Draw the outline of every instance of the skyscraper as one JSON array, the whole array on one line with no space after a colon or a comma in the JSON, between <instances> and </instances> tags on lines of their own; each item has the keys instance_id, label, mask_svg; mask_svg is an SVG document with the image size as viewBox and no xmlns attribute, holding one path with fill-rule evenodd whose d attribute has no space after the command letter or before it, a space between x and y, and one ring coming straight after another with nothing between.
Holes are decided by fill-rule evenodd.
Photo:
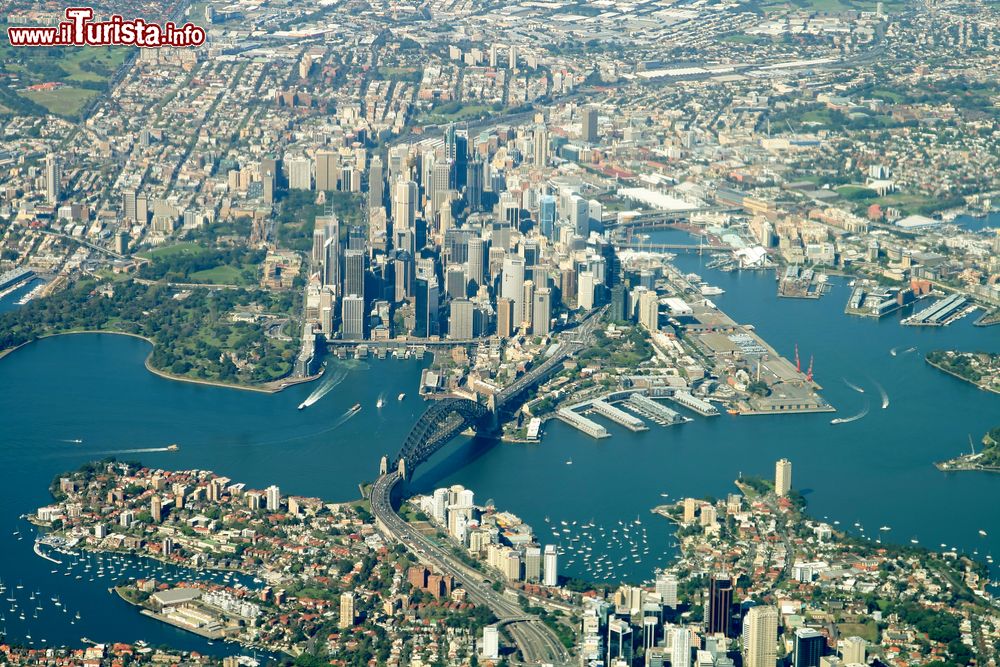
<instances>
[{"instance_id":1,"label":"skyscraper","mask_svg":"<svg viewBox=\"0 0 1000 667\"><path fill-rule=\"evenodd\" d=\"M50 205L54 205L58 204L61 194L61 183L62 169L61 162L58 156L50 152L45 159L45 175L46 197L47 201Z\"/></svg>"},{"instance_id":2,"label":"skyscraper","mask_svg":"<svg viewBox=\"0 0 1000 667\"><path fill-rule=\"evenodd\" d=\"M354 295L364 299L365 295L365 255L363 251L354 249L349 249L344 252L344 276L343 295Z\"/></svg>"},{"instance_id":3,"label":"skyscraper","mask_svg":"<svg viewBox=\"0 0 1000 667\"><path fill-rule=\"evenodd\" d=\"M813 628L798 628L795 633L793 667L819 667L820 658L824 655L826 645L826 637Z\"/></svg>"},{"instance_id":4,"label":"skyscraper","mask_svg":"<svg viewBox=\"0 0 1000 667\"><path fill-rule=\"evenodd\" d=\"M354 598L354 593L350 591L345 591L340 597L339 628L346 629L353 627L355 619Z\"/></svg>"},{"instance_id":5,"label":"skyscraper","mask_svg":"<svg viewBox=\"0 0 1000 667\"><path fill-rule=\"evenodd\" d=\"M524 565L524 572L525 580L529 582L536 582L542 580L542 552L540 547L536 546L529 546L525 548Z\"/></svg>"},{"instance_id":6,"label":"skyscraper","mask_svg":"<svg viewBox=\"0 0 1000 667\"><path fill-rule=\"evenodd\" d=\"M866 664L866 653L867 643L865 639L857 636L852 636L841 640L839 645L843 662L847 664Z\"/></svg>"},{"instance_id":7,"label":"skyscraper","mask_svg":"<svg viewBox=\"0 0 1000 667\"><path fill-rule=\"evenodd\" d=\"M513 332L513 319L514 303L512 299L500 296L497 300L497 309L496 307L497 316L496 333L498 337L505 338L509 338Z\"/></svg>"},{"instance_id":8,"label":"skyscraper","mask_svg":"<svg viewBox=\"0 0 1000 667\"><path fill-rule=\"evenodd\" d=\"M641 326L651 332L659 331L659 304L658 295L654 292L650 290L645 290L639 293L638 308L638 320Z\"/></svg>"},{"instance_id":9,"label":"skyscraper","mask_svg":"<svg viewBox=\"0 0 1000 667\"><path fill-rule=\"evenodd\" d=\"M487 250L488 242L477 235L471 237L468 242L468 264L467 279L474 282L477 287L483 283L485 270L487 259Z\"/></svg>"},{"instance_id":10,"label":"skyscraper","mask_svg":"<svg viewBox=\"0 0 1000 667\"><path fill-rule=\"evenodd\" d=\"M678 581L676 576L669 573L664 572L657 574L655 581L655 592L660 595L662 603L665 607L676 608L678 603L677 594Z\"/></svg>"},{"instance_id":11,"label":"skyscraper","mask_svg":"<svg viewBox=\"0 0 1000 667\"><path fill-rule=\"evenodd\" d=\"M787 459L783 458L776 462L775 473L775 491L778 496L783 496L787 495L791 488L792 470L792 463Z\"/></svg>"},{"instance_id":12,"label":"skyscraper","mask_svg":"<svg viewBox=\"0 0 1000 667\"><path fill-rule=\"evenodd\" d=\"M414 229L417 211L418 188L415 182L408 180L401 180L396 182L393 193L392 212L393 221L397 229Z\"/></svg>"},{"instance_id":13,"label":"skyscraper","mask_svg":"<svg viewBox=\"0 0 1000 667\"><path fill-rule=\"evenodd\" d=\"M612 664L616 660L621 660L627 665L631 665L633 657L633 646L632 629L628 622L622 619L613 618L608 622L607 639L607 664Z\"/></svg>"},{"instance_id":14,"label":"skyscraper","mask_svg":"<svg viewBox=\"0 0 1000 667\"><path fill-rule=\"evenodd\" d=\"M280 509L281 494L279 486L272 485L266 488L266 509L269 511L276 511Z\"/></svg>"},{"instance_id":15,"label":"skyscraper","mask_svg":"<svg viewBox=\"0 0 1000 667\"><path fill-rule=\"evenodd\" d=\"M744 667L776 667L776 648L779 618L777 609L772 606L755 606L748 611L744 621L743 645L744 657Z\"/></svg>"},{"instance_id":16,"label":"skyscraper","mask_svg":"<svg viewBox=\"0 0 1000 667\"><path fill-rule=\"evenodd\" d=\"M374 155L371 160L369 170L369 180L368 201L369 209L373 210L379 207L383 206L384 190L383 164L380 156Z\"/></svg>"},{"instance_id":17,"label":"skyscraper","mask_svg":"<svg viewBox=\"0 0 1000 667\"><path fill-rule=\"evenodd\" d=\"M555 545L545 545L544 552L544 572L543 585L553 587L558 585L558 556Z\"/></svg>"},{"instance_id":18,"label":"skyscraper","mask_svg":"<svg viewBox=\"0 0 1000 667\"><path fill-rule=\"evenodd\" d=\"M547 129L544 124L537 124L534 130L533 137L533 159L536 167L544 166L548 163L549 155L549 141Z\"/></svg>"},{"instance_id":19,"label":"skyscraper","mask_svg":"<svg viewBox=\"0 0 1000 667\"><path fill-rule=\"evenodd\" d=\"M512 313L512 328L520 327L523 317L524 311L524 302L523 298L525 262L522 257L515 255L508 255L503 262L501 285L501 296L509 299L513 302Z\"/></svg>"},{"instance_id":20,"label":"skyscraper","mask_svg":"<svg viewBox=\"0 0 1000 667\"><path fill-rule=\"evenodd\" d=\"M728 637L731 637L731 613L733 594L733 583L730 575L723 573L711 575L709 586L709 595L705 614L707 621L707 629L710 634L721 633Z\"/></svg>"},{"instance_id":21,"label":"skyscraper","mask_svg":"<svg viewBox=\"0 0 1000 667\"><path fill-rule=\"evenodd\" d=\"M539 335L548 335L551 331L551 289L547 288L539 288L534 293L532 313L532 333Z\"/></svg>"},{"instance_id":22,"label":"skyscraper","mask_svg":"<svg viewBox=\"0 0 1000 667\"><path fill-rule=\"evenodd\" d=\"M417 337L426 337L438 334L438 313L439 297L437 280L433 276L416 278L415 289L415 323L413 335Z\"/></svg>"},{"instance_id":23,"label":"skyscraper","mask_svg":"<svg viewBox=\"0 0 1000 667\"><path fill-rule=\"evenodd\" d=\"M465 298L460 298L451 300L450 309L448 337L452 339L463 340L474 338L474 327L473 323L474 313L474 307L472 302Z\"/></svg>"},{"instance_id":24,"label":"skyscraper","mask_svg":"<svg viewBox=\"0 0 1000 667\"><path fill-rule=\"evenodd\" d=\"M363 340L365 336L364 324L365 314L364 298L355 294L347 294L342 301L342 337L346 340Z\"/></svg>"},{"instance_id":25,"label":"skyscraper","mask_svg":"<svg viewBox=\"0 0 1000 667\"><path fill-rule=\"evenodd\" d=\"M584 237L589 236L590 222L590 208L588 200L578 196L575 194L571 200L569 215L571 225L577 235Z\"/></svg>"},{"instance_id":26,"label":"skyscraper","mask_svg":"<svg viewBox=\"0 0 1000 667\"><path fill-rule=\"evenodd\" d=\"M555 240L555 225L557 213L556 202L556 198L551 195L544 195L540 198L539 205L539 231L542 235L551 240Z\"/></svg>"},{"instance_id":27,"label":"skyscraper","mask_svg":"<svg viewBox=\"0 0 1000 667\"><path fill-rule=\"evenodd\" d=\"M300 157L288 160L288 167L289 189L304 190L312 190L312 161L306 157Z\"/></svg>"},{"instance_id":28,"label":"skyscraper","mask_svg":"<svg viewBox=\"0 0 1000 667\"><path fill-rule=\"evenodd\" d=\"M671 652L671 667L690 667L691 659L691 649L690 634L687 628L683 627L676 627L671 630L672 649Z\"/></svg>"},{"instance_id":29,"label":"skyscraper","mask_svg":"<svg viewBox=\"0 0 1000 667\"><path fill-rule=\"evenodd\" d=\"M499 635L497 626L492 625L483 627L482 654L483 659L496 660L499 656Z\"/></svg>"},{"instance_id":30,"label":"skyscraper","mask_svg":"<svg viewBox=\"0 0 1000 667\"><path fill-rule=\"evenodd\" d=\"M593 144L598 142L598 110L593 107L585 107L582 112L581 131L581 138L584 142Z\"/></svg>"},{"instance_id":31,"label":"skyscraper","mask_svg":"<svg viewBox=\"0 0 1000 667\"><path fill-rule=\"evenodd\" d=\"M322 191L335 191L337 188L337 184L339 173L339 163L336 153L326 150L321 150L316 152L316 161L315 165L316 169L315 179L316 183L316 189Z\"/></svg>"}]
</instances>

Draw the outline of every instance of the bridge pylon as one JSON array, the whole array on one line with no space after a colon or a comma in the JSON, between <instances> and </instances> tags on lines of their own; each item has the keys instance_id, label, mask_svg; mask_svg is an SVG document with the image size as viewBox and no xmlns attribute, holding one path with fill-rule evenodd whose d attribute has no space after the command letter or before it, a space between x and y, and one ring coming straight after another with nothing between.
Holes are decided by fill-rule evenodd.
<instances>
[{"instance_id":1,"label":"bridge pylon","mask_svg":"<svg viewBox=\"0 0 1000 667\"><path fill-rule=\"evenodd\" d=\"M401 479L407 479L407 474L406 463L405 458L401 457L400 458L397 465L397 471Z\"/></svg>"},{"instance_id":2,"label":"bridge pylon","mask_svg":"<svg viewBox=\"0 0 1000 667\"><path fill-rule=\"evenodd\" d=\"M380 475L386 475L388 471L388 458L385 454L381 458L379 471Z\"/></svg>"}]
</instances>

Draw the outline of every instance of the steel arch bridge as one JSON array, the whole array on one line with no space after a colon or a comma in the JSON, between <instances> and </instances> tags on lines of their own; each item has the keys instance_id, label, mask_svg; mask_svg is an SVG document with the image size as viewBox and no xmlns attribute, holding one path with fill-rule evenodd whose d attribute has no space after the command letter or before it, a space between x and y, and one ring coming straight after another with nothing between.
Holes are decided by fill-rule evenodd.
<instances>
[{"instance_id":1,"label":"steel arch bridge","mask_svg":"<svg viewBox=\"0 0 1000 667\"><path fill-rule=\"evenodd\" d=\"M420 417L407 436L393 464L403 477L409 477L414 469L468 427L478 425L485 421L491 414L486 406L471 400L459 398L448 398L435 401Z\"/></svg>"}]
</instances>

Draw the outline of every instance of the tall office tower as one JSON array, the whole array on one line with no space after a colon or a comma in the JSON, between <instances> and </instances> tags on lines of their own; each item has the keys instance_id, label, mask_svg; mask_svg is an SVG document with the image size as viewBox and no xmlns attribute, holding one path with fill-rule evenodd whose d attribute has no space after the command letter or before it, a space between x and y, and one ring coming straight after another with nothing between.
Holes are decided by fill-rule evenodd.
<instances>
[{"instance_id":1,"label":"tall office tower","mask_svg":"<svg viewBox=\"0 0 1000 667\"><path fill-rule=\"evenodd\" d=\"M415 229L418 204L418 185L412 180L401 180L396 182L393 193L392 210L393 221L396 229Z\"/></svg>"},{"instance_id":2,"label":"tall office tower","mask_svg":"<svg viewBox=\"0 0 1000 667\"><path fill-rule=\"evenodd\" d=\"M669 573L663 572L656 575L655 584L655 592L660 595L662 603L665 607L676 608L678 603L677 594L678 581L676 576Z\"/></svg>"},{"instance_id":3,"label":"tall office tower","mask_svg":"<svg viewBox=\"0 0 1000 667\"><path fill-rule=\"evenodd\" d=\"M607 638L607 660L606 664L611 665L616 660L622 660L625 665L631 665L633 658L633 646L632 629L628 622L618 618L613 618L608 621Z\"/></svg>"},{"instance_id":4,"label":"tall office tower","mask_svg":"<svg viewBox=\"0 0 1000 667\"><path fill-rule=\"evenodd\" d=\"M415 323L413 335L417 337L427 337L439 334L438 325L438 308L439 304L438 285L436 278L431 276L417 278L415 282Z\"/></svg>"},{"instance_id":5,"label":"tall office tower","mask_svg":"<svg viewBox=\"0 0 1000 667\"><path fill-rule=\"evenodd\" d=\"M452 299L450 306L448 338L458 340L467 340L474 337L474 306L472 302L465 298Z\"/></svg>"},{"instance_id":6,"label":"tall office tower","mask_svg":"<svg viewBox=\"0 0 1000 667\"><path fill-rule=\"evenodd\" d=\"M522 240L521 247L521 255L524 257L526 266L526 273L529 272L533 275L533 269L539 264L540 256L540 251L538 241L533 238Z\"/></svg>"},{"instance_id":7,"label":"tall office tower","mask_svg":"<svg viewBox=\"0 0 1000 667\"><path fill-rule=\"evenodd\" d=\"M733 584L731 576L724 573L711 575L709 586L709 594L705 614L707 621L707 629L709 634L722 633L727 637L731 636L731 621L733 593Z\"/></svg>"},{"instance_id":8,"label":"tall office tower","mask_svg":"<svg viewBox=\"0 0 1000 667\"><path fill-rule=\"evenodd\" d=\"M497 316L496 333L498 337L505 338L509 338L513 334L514 310L514 303L510 298L502 297L497 298Z\"/></svg>"},{"instance_id":9,"label":"tall office tower","mask_svg":"<svg viewBox=\"0 0 1000 667\"><path fill-rule=\"evenodd\" d=\"M866 664L866 653L867 643L865 639L857 636L852 636L841 640L839 646L843 662L847 664Z\"/></svg>"},{"instance_id":10,"label":"tall office tower","mask_svg":"<svg viewBox=\"0 0 1000 667\"><path fill-rule=\"evenodd\" d=\"M477 152L467 166L466 173L465 198L470 212L474 213L481 212L483 208L482 204L485 181L485 166Z\"/></svg>"},{"instance_id":11,"label":"tall office tower","mask_svg":"<svg viewBox=\"0 0 1000 667\"><path fill-rule=\"evenodd\" d=\"M577 281L577 307L586 310L593 309L595 301L595 277L592 271L581 271L578 276Z\"/></svg>"},{"instance_id":12,"label":"tall office tower","mask_svg":"<svg viewBox=\"0 0 1000 667\"><path fill-rule=\"evenodd\" d=\"M384 186L383 165L381 157L378 154L372 157L369 168L369 176L368 205L370 210L373 210L384 205Z\"/></svg>"},{"instance_id":13,"label":"tall office tower","mask_svg":"<svg viewBox=\"0 0 1000 667\"><path fill-rule=\"evenodd\" d=\"M598 110L594 107L585 107L582 112L581 133L581 140L587 143L593 144L599 142L598 129Z\"/></svg>"},{"instance_id":14,"label":"tall office tower","mask_svg":"<svg viewBox=\"0 0 1000 667\"><path fill-rule=\"evenodd\" d=\"M354 593L351 591L346 591L340 595L339 626L342 629L348 629L354 627L355 615L355 608Z\"/></svg>"},{"instance_id":15,"label":"tall office tower","mask_svg":"<svg viewBox=\"0 0 1000 667\"><path fill-rule=\"evenodd\" d=\"M365 255L362 250L348 249L344 254L344 277L343 294L359 296L363 299L365 295Z\"/></svg>"},{"instance_id":16,"label":"tall office tower","mask_svg":"<svg viewBox=\"0 0 1000 667\"><path fill-rule=\"evenodd\" d=\"M393 260L394 294L393 301L397 303L408 297L413 296L414 263L412 257L409 253L405 252L397 252Z\"/></svg>"},{"instance_id":17,"label":"tall office tower","mask_svg":"<svg viewBox=\"0 0 1000 667\"><path fill-rule=\"evenodd\" d=\"M445 290L449 298L456 299L465 298L467 295L467 282L465 272L461 265L448 266L445 276Z\"/></svg>"},{"instance_id":18,"label":"tall office tower","mask_svg":"<svg viewBox=\"0 0 1000 667\"><path fill-rule=\"evenodd\" d=\"M608 315L613 321L630 319L626 312L627 300L627 296L624 285L617 284L610 289L611 295L609 310Z\"/></svg>"},{"instance_id":19,"label":"tall office tower","mask_svg":"<svg viewBox=\"0 0 1000 667\"><path fill-rule=\"evenodd\" d=\"M137 192L133 189L123 191L123 201L122 205L123 211L123 217L127 220L136 221L137 197Z\"/></svg>"},{"instance_id":20,"label":"tall office tower","mask_svg":"<svg viewBox=\"0 0 1000 667\"><path fill-rule=\"evenodd\" d=\"M533 133L533 160L536 167L546 166L549 159L549 141L548 132L544 124L540 124L536 125Z\"/></svg>"},{"instance_id":21,"label":"tall office tower","mask_svg":"<svg viewBox=\"0 0 1000 667\"><path fill-rule=\"evenodd\" d=\"M274 201L274 193L277 186L276 163L274 159L268 158L261 161L260 172L262 187L262 199L265 204L272 204Z\"/></svg>"},{"instance_id":22,"label":"tall office tower","mask_svg":"<svg viewBox=\"0 0 1000 667\"><path fill-rule=\"evenodd\" d=\"M338 190L344 192L353 192L355 191L354 187L356 179L354 166L350 164L343 164L340 168L340 172L338 180Z\"/></svg>"},{"instance_id":23,"label":"tall office tower","mask_svg":"<svg viewBox=\"0 0 1000 667\"><path fill-rule=\"evenodd\" d=\"M342 334L342 338L346 340L363 340L365 337L364 323L365 319L365 302L363 296L351 293L348 293L342 300L342 322L341 326Z\"/></svg>"},{"instance_id":24,"label":"tall office tower","mask_svg":"<svg viewBox=\"0 0 1000 667\"><path fill-rule=\"evenodd\" d=\"M367 242L367 234L365 228L359 225L353 225L348 228L347 249L350 250L356 250L364 252L366 250Z\"/></svg>"},{"instance_id":25,"label":"tall office tower","mask_svg":"<svg viewBox=\"0 0 1000 667\"><path fill-rule=\"evenodd\" d=\"M515 255L508 255L503 262L501 289L501 296L510 299L513 303L512 315L513 319L512 324L515 329L520 326L523 316L524 309L523 294L525 264L522 257Z\"/></svg>"},{"instance_id":26,"label":"tall office tower","mask_svg":"<svg viewBox=\"0 0 1000 667\"><path fill-rule=\"evenodd\" d=\"M323 265L325 254L326 232L325 227L320 225L315 225L313 232L313 239L310 257L312 263L314 267L319 267Z\"/></svg>"},{"instance_id":27,"label":"tall office tower","mask_svg":"<svg viewBox=\"0 0 1000 667\"><path fill-rule=\"evenodd\" d=\"M590 225L589 206L589 202L581 197L574 195L571 200L570 207L569 216L571 227L578 236L587 237L589 234Z\"/></svg>"},{"instance_id":28,"label":"tall office tower","mask_svg":"<svg viewBox=\"0 0 1000 667\"><path fill-rule=\"evenodd\" d=\"M511 43L508 50L508 69L513 70L517 70L517 63L518 59L517 46Z\"/></svg>"},{"instance_id":29,"label":"tall office tower","mask_svg":"<svg viewBox=\"0 0 1000 667\"><path fill-rule=\"evenodd\" d=\"M543 583L545 586L554 587L558 585L558 557L556 545L545 545L543 558L544 562Z\"/></svg>"},{"instance_id":30,"label":"tall office tower","mask_svg":"<svg viewBox=\"0 0 1000 667\"><path fill-rule=\"evenodd\" d=\"M452 185L452 163L447 160L437 161L432 170L430 182L428 190L428 198L434 211L438 211L445 201L449 198Z\"/></svg>"},{"instance_id":31,"label":"tall office tower","mask_svg":"<svg viewBox=\"0 0 1000 667\"><path fill-rule=\"evenodd\" d=\"M473 236L474 232L467 229L450 228L444 234L443 250L444 258L446 265L451 266L464 263L468 261L468 246L470 238Z\"/></svg>"},{"instance_id":32,"label":"tall office tower","mask_svg":"<svg viewBox=\"0 0 1000 667\"><path fill-rule=\"evenodd\" d=\"M489 660L497 660L499 657L499 635L497 626L493 625L483 627L482 652L482 658Z\"/></svg>"},{"instance_id":33,"label":"tall office tower","mask_svg":"<svg viewBox=\"0 0 1000 667\"><path fill-rule=\"evenodd\" d=\"M488 244L486 240L476 234L470 238L468 244L468 264L467 279L474 282L477 287L483 284L487 259L487 252Z\"/></svg>"},{"instance_id":34,"label":"tall office tower","mask_svg":"<svg viewBox=\"0 0 1000 667\"><path fill-rule=\"evenodd\" d=\"M775 491L778 496L786 496L791 489L792 473L792 463L787 459L783 458L776 462L775 471Z\"/></svg>"},{"instance_id":35,"label":"tall office tower","mask_svg":"<svg viewBox=\"0 0 1000 667\"><path fill-rule=\"evenodd\" d=\"M321 150L316 152L316 160L315 164L316 172L315 176L316 184L316 190L323 191L333 191L337 190L337 183L339 172L339 161L336 153L328 150Z\"/></svg>"},{"instance_id":36,"label":"tall office tower","mask_svg":"<svg viewBox=\"0 0 1000 667\"><path fill-rule=\"evenodd\" d=\"M335 290L340 289L340 255L339 240L336 238L327 238L324 243L323 277L322 281L324 286L330 287Z\"/></svg>"},{"instance_id":37,"label":"tall office tower","mask_svg":"<svg viewBox=\"0 0 1000 667\"><path fill-rule=\"evenodd\" d=\"M755 606L748 611L744 621L743 645L744 657L744 667L776 667L776 649L779 617L777 608L770 606Z\"/></svg>"},{"instance_id":38,"label":"tall office tower","mask_svg":"<svg viewBox=\"0 0 1000 667\"><path fill-rule=\"evenodd\" d=\"M540 234L551 240L555 240L556 220L557 213L556 202L556 198L551 195L544 195L540 198L539 205L539 230Z\"/></svg>"},{"instance_id":39,"label":"tall office tower","mask_svg":"<svg viewBox=\"0 0 1000 667\"><path fill-rule=\"evenodd\" d=\"M524 570L525 580L529 582L539 582L542 578L542 552L540 547L536 546L529 546L525 548L524 565Z\"/></svg>"},{"instance_id":40,"label":"tall office tower","mask_svg":"<svg viewBox=\"0 0 1000 667\"><path fill-rule=\"evenodd\" d=\"M548 335L551 331L551 322L552 300L550 288L539 288L534 293L532 313L532 333L539 335Z\"/></svg>"},{"instance_id":41,"label":"tall office tower","mask_svg":"<svg viewBox=\"0 0 1000 667\"><path fill-rule=\"evenodd\" d=\"M690 634L687 628L681 627L676 627L671 630L671 667L691 667L691 649Z\"/></svg>"},{"instance_id":42,"label":"tall office tower","mask_svg":"<svg viewBox=\"0 0 1000 667\"><path fill-rule=\"evenodd\" d=\"M136 221L143 225L147 224L149 220L149 202L147 194L138 194L136 197Z\"/></svg>"},{"instance_id":43,"label":"tall office tower","mask_svg":"<svg viewBox=\"0 0 1000 667\"><path fill-rule=\"evenodd\" d=\"M281 496L280 489L277 485L271 485L265 489L266 501L266 509L269 511L276 511L280 509Z\"/></svg>"},{"instance_id":44,"label":"tall office tower","mask_svg":"<svg viewBox=\"0 0 1000 667\"><path fill-rule=\"evenodd\" d=\"M61 194L61 185L62 169L61 162L58 156L53 153L49 153L45 159L45 178L46 196L47 202L51 205L55 205L59 202Z\"/></svg>"},{"instance_id":45,"label":"tall office tower","mask_svg":"<svg viewBox=\"0 0 1000 667\"><path fill-rule=\"evenodd\" d=\"M534 288L534 282L531 280L526 280L523 284L522 306L523 310L521 314L521 325L525 327L527 331L531 331L532 327Z\"/></svg>"},{"instance_id":46,"label":"tall office tower","mask_svg":"<svg viewBox=\"0 0 1000 667\"><path fill-rule=\"evenodd\" d=\"M312 161L307 157L297 157L288 161L289 189L302 190L311 190L313 185L312 180Z\"/></svg>"},{"instance_id":47,"label":"tall office tower","mask_svg":"<svg viewBox=\"0 0 1000 667\"><path fill-rule=\"evenodd\" d=\"M813 628L798 628L795 633L793 667L818 667L826 647L826 637Z\"/></svg>"},{"instance_id":48,"label":"tall office tower","mask_svg":"<svg viewBox=\"0 0 1000 667\"><path fill-rule=\"evenodd\" d=\"M639 294L638 311L638 323L648 331L652 332L659 331L659 300L656 292L649 290L644 290Z\"/></svg>"}]
</instances>

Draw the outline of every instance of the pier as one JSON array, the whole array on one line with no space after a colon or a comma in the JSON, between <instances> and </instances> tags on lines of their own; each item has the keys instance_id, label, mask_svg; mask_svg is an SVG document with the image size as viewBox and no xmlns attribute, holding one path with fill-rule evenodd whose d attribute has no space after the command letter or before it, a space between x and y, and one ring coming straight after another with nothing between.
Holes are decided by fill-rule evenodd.
<instances>
[{"instance_id":1,"label":"pier","mask_svg":"<svg viewBox=\"0 0 1000 667\"><path fill-rule=\"evenodd\" d=\"M681 415L677 412L640 393L634 393L625 403L634 411L663 426L668 426L691 421L691 419Z\"/></svg>"},{"instance_id":2,"label":"pier","mask_svg":"<svg viewBox=\"0 0 1000 667\"><path fill-rule=\"evenodd\" d=\"M558 410L556 414L558 418L589 436L599 439L609 437L610 435L606 428L569 408L563 408Z\"/></svg>"},{"instance_id":3,"label":"pier","mask_svg":"<svg viewBox=\"0 0 1000 667\"><path fill-rule=\"evenodd\" d=\"M969 302L963 294L952 294L911 316L905 319L900 323L910 326L945 326L964 314L963 308Z\"/></svg>"},{"instance_id":4,"label":"pier","mask_svg":"<svg viewBox=\"0 0 1000 667\"><path fill-rule=\"evenodd\" d=\"M591 407L594 411L623 426L634 432L649 430L645 423L641 420L631 415L603 400L598 399L591 402Z\"/></svg>"},{"instance_id":5,"label":"pier","mask_svg":"<svg viewBox=\"0 0 1000 667\"><path fill-rule=\"evenodd\" d=\"M703 416L718 416L719 412L717 408L706 401L695 397L687 391L677 391L673 394L672 398L676 403Z\"/></svg>"}]
</instances>

